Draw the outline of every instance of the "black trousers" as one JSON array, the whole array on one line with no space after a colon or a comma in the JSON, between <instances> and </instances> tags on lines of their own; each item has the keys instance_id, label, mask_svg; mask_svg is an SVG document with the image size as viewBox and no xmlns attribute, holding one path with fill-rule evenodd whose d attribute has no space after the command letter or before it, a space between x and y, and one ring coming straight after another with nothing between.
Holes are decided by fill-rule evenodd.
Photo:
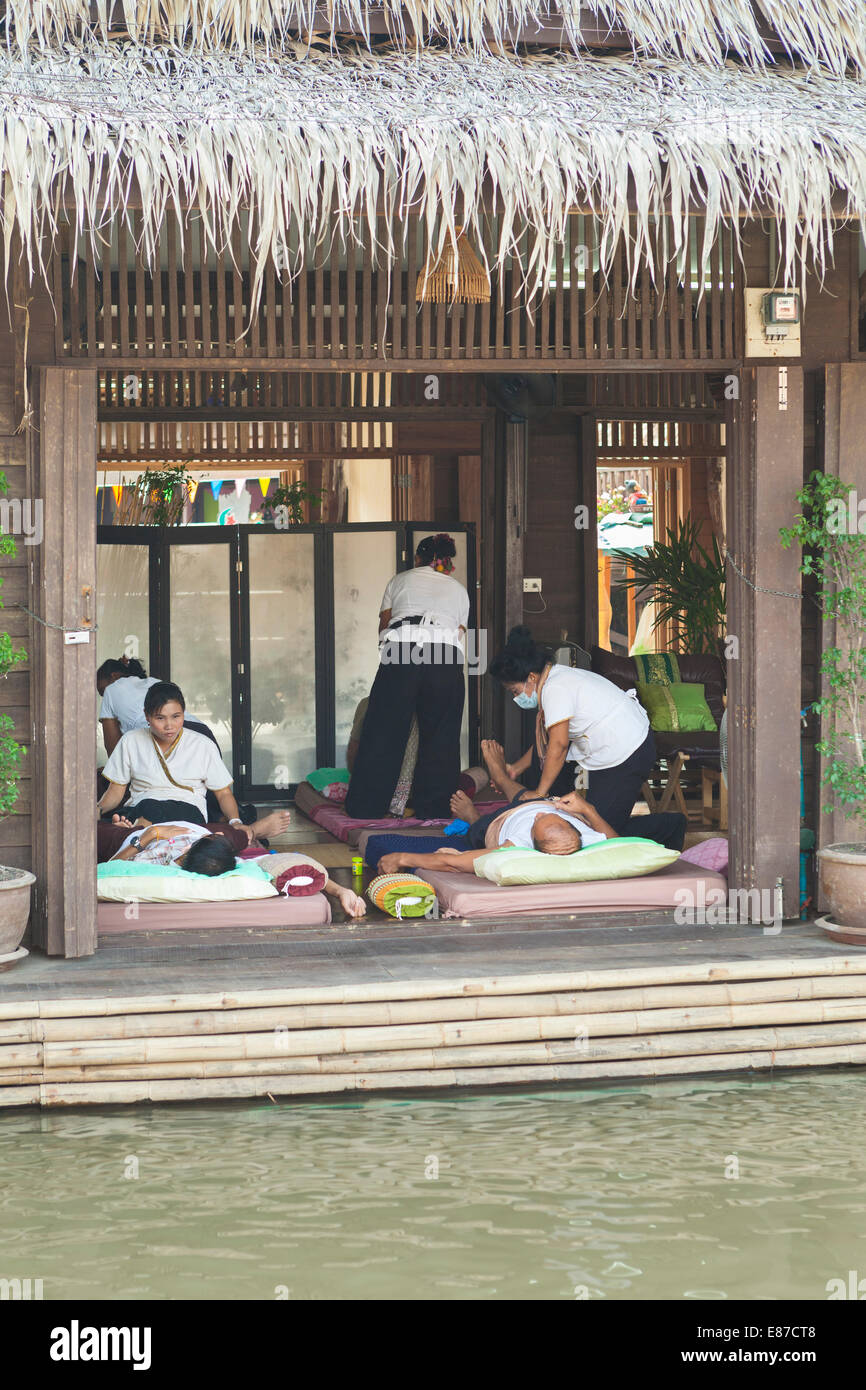
<instances>
[{"instance_id":1,"label":"black trousers","mask_svg":"<svg viewBox=\"0 0 866 1390\"><path fill-rule=\"evenodd\" d=\"M202 826L206 824L204 816L194 804L182 801L151 799L144 799L133 805L126 804L122 809L127 818L132 821L142 817L156 824L172 824L182 820Z\"/></svg>"},{"instance_id":2,"label":"black trousers","mask_svg":"<svg viewBox=\"0 0 866 1390\"><path fill-rule=\"evenodd\" d=\"M345 806L346 814L357 819L386 818L400 772L413 716L418 720L419 746L411 800L415 815L421 819L450 818L450 798L457 788L460 769L460 736L465 693L462 654L453 644L392 642L374 680Z\"/></svg>"},{"instance_id":3,"label":"black trousers","mask_svg":"<svg viewBox=\"0 0 866 1390\"><path fill-rule=\"evenodd\" d=\"M628 819L620 833L624 836L633 836L653 840L670 849L682 851L687 827L686 816L677 812L660 812L634 816Z\"/></svg>"},{"instance_id":4,"label":"black trousers","mask_svg":"<svg viewBox=\"0 0 866 1390\"><path fill-rule=\"evenodd\" d=\"M578 767L575 762L566 761L547 793L548 797L564 796L575 790L575 779ZM528 770L523 776L522 781L527 788L534 790L538 785L542 771L542 764L538 756L537 748L533 747L531 764Z\"/></svg>"},{"instance_id":5,"label":"black trousers","mask_svg":"<svg viewBox=\"0 0 866 1390\"><path fill-rule=\"evenodd\" d=\"M641 789L656 761L656 751L653 735L650 729L644 742L620 764L614 767L589 772L586 797L603 819L607 821L618 834L628 833L623 829L631 817L633 808L641 795Z\"/></svg>"}]
</instances>

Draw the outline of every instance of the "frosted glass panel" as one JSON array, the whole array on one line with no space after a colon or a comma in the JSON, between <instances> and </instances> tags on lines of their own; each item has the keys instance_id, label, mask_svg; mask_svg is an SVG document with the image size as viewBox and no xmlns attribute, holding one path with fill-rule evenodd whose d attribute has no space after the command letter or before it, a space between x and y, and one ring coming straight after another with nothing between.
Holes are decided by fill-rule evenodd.
<instances>
[{"instance_id":1,"label":"frosted glass panel","mask_svg":"<svg viewBox=\"0 0 866 1390\"><path fill-rule=\"evenodd\" d=\"M456 547L453 576L468 589L467 570L467 534L463 532L448 532L446 527L442 530L451 535ZM461 766L466 769L469 759L469 703L467 690L467 696L465 701L461 731ZM422 540L440 532L412 530L412 547L414 552ZM466 679L478 679L479 675L474 675ZM470 601L473 596L470 592Z\"/></svg>"},{"instance_id":2,"label":"frosted glass panel","mask_svg":"<svg viewBox=\"0 0 866 1390\"><path fill-rule=\"evenodd\" d=\"M396 571L396 538L394 532L334 532L335 686L336 766L345 766L346 748L357 703L369 693L379 663L378 618L383 591Z\"/></svg>"},{"instance_id":3,"label":"frosted glass panel","mask_svg":"<svg viewBox=\"0 0 866 1390\"><path fill-rule=\"evenodd\" d=\"M188 717L199 719L210 727L219 743L224 762L232 769L230 613L229 598L230 554L228 543L205 545L184 544L170 546L171 624L171 679L180 686L185 698Z\"/></svg>"},{"instance_id":4,"label":"frosted glass panel","mask_svg":"<svg viewBox=\"0 0 866 1390\"><path fill-rule=\"evenodd\" d=\"M97 583L96 624L97 666L109 658L119 659L124 656L137 659L148 669L149 643L149 552L146 546L118 545L98 545L97 550ZM101 699L94 685L96 732L97 766L105 765L106 755L101 726L97 723Z\"/></svg>"},{"instance_id":5,"label":"frosted glass panel","mask_svg":"<svg viewBox=\"0 0 866 1390\"><path fill-rule=\"evenodd\" d=\"M109 658L135 657L148 669L149 643L149 549L145 546L116 544L97 546L97 666Z\"/></svg>"},{"instance_id":6,"label":"frosted glass panel","mask_svg":"<svg viewBox=\"0 0 866 1390\"><path fill-rule=\"evenodd\" d=\"M252 747L252 783L282 786L302 781L316 766L314 536L307 534L250 534L250 663Z\"/></svg>"}]
</instances>

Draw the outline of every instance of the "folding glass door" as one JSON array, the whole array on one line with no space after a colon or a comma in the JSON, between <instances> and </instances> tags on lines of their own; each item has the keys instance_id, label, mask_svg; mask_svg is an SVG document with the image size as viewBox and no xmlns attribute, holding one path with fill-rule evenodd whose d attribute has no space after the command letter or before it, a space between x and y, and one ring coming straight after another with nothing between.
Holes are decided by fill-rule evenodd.
<instances>
[{"instance_id":1,"label":"folding glass door","mask_svg":"<svg viewBox=\"0 0 866 1390\"><path fill-rule=\"evenodd\" d=\"M383 590L394 573L410 566L417 542L432 529L414 523L295 527L285 532L264 525L192 528L98 527L99 593L98 659L136 654L152 675L175 681L184 692L189 716L209 724L234 775L236 793L249 801L284 799L315 766L343 765L356 705L369 692L378 664L378 613ZM449 528L458 543L457 577L468 586L474 609L474 546L467 547L464 526ZM463 756L476 741L477 679L468 680Z\"/></svg>"}]
</instances>

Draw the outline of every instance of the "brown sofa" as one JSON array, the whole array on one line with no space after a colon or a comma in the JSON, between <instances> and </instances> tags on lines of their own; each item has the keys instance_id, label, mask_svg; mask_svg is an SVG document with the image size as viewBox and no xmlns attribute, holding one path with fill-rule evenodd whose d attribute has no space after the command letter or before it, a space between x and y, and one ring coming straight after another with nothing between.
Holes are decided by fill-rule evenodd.
<instances>
[{"instance_id":1,"label":"brown sofa","mask_svg":"<svg viewBox=\"0 0 866 1390\"><path fill-rule=\"evenodd\" d=\"M723 664L718 657L711 655L677 655L681 677L684 683L701 683L704 687L706 700L717 726L716 732L695 731L682 733L654 731L654 737L659 758L669 762L679 753L685 754L694 765L720 768L720 749L718 727L724 711L725 673ZM627 690L635 687L637 679L636 667L632 658L619 655L595 646L592 650L592 670L610 680L621 689Z\"/></svg>"}]
</instances>

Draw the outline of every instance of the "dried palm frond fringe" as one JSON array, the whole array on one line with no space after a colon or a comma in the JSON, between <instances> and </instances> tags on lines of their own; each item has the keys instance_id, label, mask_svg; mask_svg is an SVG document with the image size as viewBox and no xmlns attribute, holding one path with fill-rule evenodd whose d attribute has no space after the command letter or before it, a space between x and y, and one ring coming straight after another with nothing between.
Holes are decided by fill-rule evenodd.
<instances>
[{"instance_id":1,"label":"dried palm frond fringe","mask_svg":"<svg viewBox=\"0 0 866 1390\"><path fill-rule=\"evenodd\" d=\"M758 20L791 56L841 75L849 64L866 73L866 6L862 0L692 0L326 0L321 6L314 0L98 0L94 8L90 0L6 0L7 32L23 51L32 41L46 45L91 32L104 38L119 32L142 44L159 37L200 46L249 50L260 40L279 46L316 31L327 43L346 28L369 37L369 19L382 16L394 41L411 47L432 37L479 50L515 40L521 30L529 31L545 22L562 23L567 40L577 49L581 44L581 21L604 32L610 29L625 33L637 53L721 63L730 52L761 65L770 57Z\"/></svg>"},{"instance_id":2,"label":"dried palm frond fringe","mask_svg":"<svg viewBox=\"0 0 866 1390\"><path fill-rule=\"evenodd\" d=\"M11 237L18 228L32 270L69 206L77 229L98 244L104 229L125 213L133 179L141 210L141 254L150 261L165 217L175 216L182 238L188 208L199 209L210 244L229 249L241 208L251 209L254 304L269 256L284 267L297 247L356 236L375 248L383 227L405 226L410 214L422 219L431 264L456 240L458 224L481 248L485 208L497 207L496 239L488 269L494 269L532 227L535 236L524 269L531 292L549 282L572 210L589 207L595 211L602 270L624 234L633 278L641 261L652 263L657 220L669 217L673 231L663 255L683 261L690 213L702 213L701 264L705 271L722 222L738 237L741 218L767 214L778 226L782 283L802 278L808 261L822 273L837 215L862 221L866 215L866 84L794 73L759 74L659 60L583 59L559 53L525 59L437 54L325 57L309 61L97 46L18 60L0 50L0 184L7 267ZM398 249L386 239L377 256L392 263Z\"/></svg>"}]
</instances>

